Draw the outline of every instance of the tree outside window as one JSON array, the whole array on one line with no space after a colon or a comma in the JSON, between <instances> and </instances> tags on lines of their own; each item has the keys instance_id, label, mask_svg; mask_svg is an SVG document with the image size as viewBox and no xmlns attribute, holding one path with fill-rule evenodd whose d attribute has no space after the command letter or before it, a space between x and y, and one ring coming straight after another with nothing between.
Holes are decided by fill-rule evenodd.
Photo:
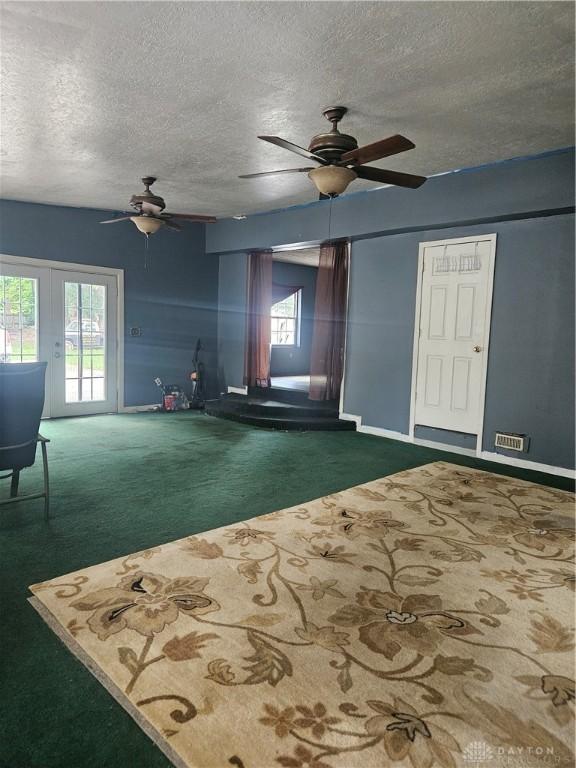
<instances>
[{"instance_id":1,"label":"tree outside window","mask_svg":"<svg viewBox=\"0 0 576 768\"><path fill-rule=\"evenodd\" d=\"M18 276L0 275L0 362L8 362L12 363L31 362L37 360L38 346L37 309L37 279Z\"/></svg>"}]
</instances>

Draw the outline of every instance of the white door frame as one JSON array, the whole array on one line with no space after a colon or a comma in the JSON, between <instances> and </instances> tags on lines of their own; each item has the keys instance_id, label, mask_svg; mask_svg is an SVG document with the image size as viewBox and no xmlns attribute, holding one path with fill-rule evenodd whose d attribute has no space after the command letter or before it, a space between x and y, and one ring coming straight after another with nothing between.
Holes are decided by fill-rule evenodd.
<instances>
[{"instance_id":1,"label":"white door frame","mask_svg":"<svg viewBox=\"0 0 576 768\"><path fill-rule=\"evenodd\" d=\"M481 457L484 424L486 387L487 381L488 358L491 330L491 320L496 246L497 234L491 234L422 242L419 245L417 285L413 348L411 388L409 434L410 441L416 441L415 434L416 387L418 363L418 356L421 327L422 286L424 266L424 252L426 248L433 246L443 246L469 242L488 241L491 245L489 259L488 273L487 296L485 314L485 325L486 335L484 344L480 388L479 421L477 430L476 451L476 456Z\"/></svg>"},{"instance_id":2,"label":"white door frame","mask_svg":"<svg viewBox=\"0 0 576 768\"><path fill-rule=\"evenodd\" d=\"M96 275L107 275L115 278L117 283L117 321L116 338L117 412L125 411L124 400L124 270L116 268L99 266L20 256L0 253L0 265L7 264L17 267L22 266L73 271Z\"/></svg>"},{"instance_id":3,"label":"white door frame","mask_svg":"<svg viewBox=\"0 0 576 768\"><path fill-rule=\"evenodd\" d=\"M348 331L349 304L351 271L351 242L347 240L346 247L347 279L346 288L345 316L344 331L343 356L342 371L342 379L340 388L339 403L339 413L342 413L344 409L344 400L346 376L347 343Z\"/></svg>"}]
</instances>

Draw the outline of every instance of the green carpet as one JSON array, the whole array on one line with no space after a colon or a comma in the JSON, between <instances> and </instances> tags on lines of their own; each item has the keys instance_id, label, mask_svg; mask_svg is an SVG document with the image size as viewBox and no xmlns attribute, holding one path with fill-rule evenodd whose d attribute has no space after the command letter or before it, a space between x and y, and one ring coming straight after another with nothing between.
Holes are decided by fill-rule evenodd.
<instances>
[{"instance_id":1,"label":"green carpet","mask_svg":"<svg viewBox=\"0 0 576 768\"><path fill-rule=\"evenodd\" d=\"M44 423L41 432L52 440L49 447L52 488L52 520L45 524L41 500L0 508L0 767L5 768L158 768L170 765L121 707L60 642L26 601L29 585L161 543L296 504L431 461L445 460L568 489L572 487L571 481L352 432L283 433L261 430L191 412L176 414L141 414L57 420ZM22 474L22 493L41 485L40 463ZM8 481L4 481L0 492L6 496Z\"/></svg>"}]
</instances>

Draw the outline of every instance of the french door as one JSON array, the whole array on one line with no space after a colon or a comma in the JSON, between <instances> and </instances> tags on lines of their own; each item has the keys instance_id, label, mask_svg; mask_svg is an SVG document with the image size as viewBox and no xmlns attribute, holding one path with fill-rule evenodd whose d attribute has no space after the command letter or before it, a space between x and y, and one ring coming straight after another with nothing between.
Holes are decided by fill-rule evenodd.
<instances>
[{"instance_id":1,"label":"french door","mask_svg":"<svg viewBox=\"0 0 576 768\"><path fill-rule=\"evenodd\" d=\"M116 411L118 407L117 335L118 282L116 275L30 265L31 259L22 264L13 256L7 263L4 256L0 262L0 361L15 362L47 361L45 416L74 416Z\"/></svg>"},{"instance_id":2,"label":"french door","mask_svg":"<svg viewBox=\"0 0 576 768\"><path fill-rule=\"evenodd\" d=\"M77 415L108 412L117 410L116 340L116 308L117 304L116 279L111 276L56 270L51 270L51 295L53 348L52 353L52 416Z\"/></svg>"}]
</instances>

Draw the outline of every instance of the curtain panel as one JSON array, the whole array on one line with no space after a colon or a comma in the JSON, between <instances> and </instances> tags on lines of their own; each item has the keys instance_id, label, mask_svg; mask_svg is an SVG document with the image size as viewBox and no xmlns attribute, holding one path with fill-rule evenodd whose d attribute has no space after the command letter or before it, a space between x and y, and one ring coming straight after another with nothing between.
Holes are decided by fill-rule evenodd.
<instances>
[{"instance_id":1,"label":"curtain panel","mask_svg":"<svg viewBox=\"0 0 576 768\"><path fill-rule=\"evenodd\" d=\"M339 398L343 372L348 270L348 246L346 242L337 242L321 246L316 288L315 317L311 356L309 400L334 400Z\"/></svg>"},{"instance_id":2,"label":"curtain panel","mask_svg":"<svg viewBox=\"0 0 576 768\"><path fill-rule=\"evenodd\" d=\"M246 359L245 364L245 382L248 386L265 388L270 386L270 360L271 328L270 311L272 304L272 252L251 252L249 262Z\"/></svg>"}]
</instances>

